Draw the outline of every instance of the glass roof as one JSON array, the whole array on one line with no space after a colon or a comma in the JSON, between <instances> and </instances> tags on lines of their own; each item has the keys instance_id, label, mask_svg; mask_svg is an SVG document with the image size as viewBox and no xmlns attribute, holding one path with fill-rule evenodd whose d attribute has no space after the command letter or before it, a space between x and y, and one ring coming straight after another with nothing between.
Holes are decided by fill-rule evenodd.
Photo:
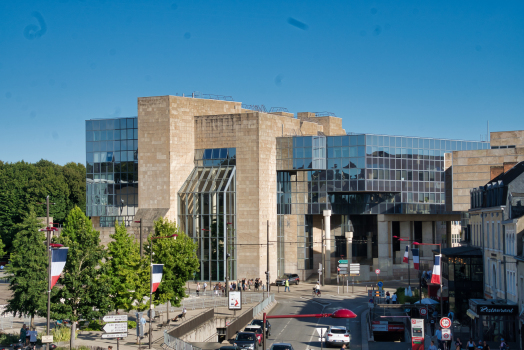
<instances>
[{"instance_id":1,"label":"glass roof","mask_svg":"<svg viewBox=\"0 0 524 350\"><path fill-rule=\"evenodd\" d=\"M237 168L234 166L224 165L226 166L212 167L214 168L195 167L184 183L179 192L180 193L191 193L196 192L200 193L204 192L215 192L234 191L235 182L231 181Z\"/></svg>"}]
</instances>

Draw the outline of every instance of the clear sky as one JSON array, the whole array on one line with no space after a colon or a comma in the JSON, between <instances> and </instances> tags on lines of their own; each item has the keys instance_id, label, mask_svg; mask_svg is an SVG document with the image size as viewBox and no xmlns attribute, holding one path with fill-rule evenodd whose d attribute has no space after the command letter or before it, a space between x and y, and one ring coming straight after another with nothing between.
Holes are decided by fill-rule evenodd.
<instances>
[{"instance_id":1,"label":"clear sky","mask_svg":"<svg viewBox=\"0 0 524 350\"><path fill-rule=\"evenodd\" d=\"M85 119L137 116L137 97L199 92L232 96L236 101L288 108L290 112L329 111L342 118L345 131L479 140L489 120L491 131L524 129L524 1L253 1L147 1L55 0L27 1L1 0L0 8L0 160L12 162L22 160L33 162L43 158L62 164L72 161L85 162Z\"/></svg>"}]
</instances>

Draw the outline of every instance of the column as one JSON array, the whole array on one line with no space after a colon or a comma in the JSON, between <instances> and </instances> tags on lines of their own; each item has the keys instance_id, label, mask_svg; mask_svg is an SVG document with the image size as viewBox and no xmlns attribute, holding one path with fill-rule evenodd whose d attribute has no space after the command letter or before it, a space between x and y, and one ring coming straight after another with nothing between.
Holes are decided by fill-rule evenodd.
<instances>
[{"instance_id":1,"label":"column","mask_svg":"<svg viewBox=\"0 0 524 350\"><path fill-rule=\"evenodd\" d=\"M330 226L330 222L331 210L324 210L323 213L324 218L325 238L325 262L324 260L325 266L324 270L325 272L325 279L326 283L330 283L331 277L331 245Z\"/></svg>"},{"instance_id":2,"label":"column","mask_svg":"<svg viewBox=\"0 0 524 350\"><path fill-rule=\"evenodd\" d=\"M367 259L372 259L372 238L373 234L372 232L368 232L367 235Z\"/></svg>"},{"instance_id":3,"label":"column","mask_svg":"<svg viewBox=\"0 0 524 350\"><path fill-rule=\"evenodd\" d=\"M346 244L346 250L347 250L346 254L348 262L348 264L351 264L352 262L352 246L353 236L353 232L345 232L345 236L347 241Z\"/></svg>"}]
</instances>

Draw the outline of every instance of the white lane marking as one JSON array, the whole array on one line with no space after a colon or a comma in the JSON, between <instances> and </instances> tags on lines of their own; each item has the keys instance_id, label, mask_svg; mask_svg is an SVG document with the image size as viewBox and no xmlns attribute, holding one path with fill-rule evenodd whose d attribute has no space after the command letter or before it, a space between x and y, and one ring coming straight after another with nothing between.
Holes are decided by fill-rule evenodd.
<instances>
[{"instance_id":1,"label":"white lane marking","mask_svg":"<svg viewBox=\"0 0 524 350\"><path fill-rule=\"evenodd\" d=\"M310 345L309 344L310 344L312 340L315 335L315 333L314 331L310 338L308 342L308 346L307 344L306 350L309 350L310 349ZM320 320L320 318L316 321L315 327L316 329ZM321 313L324 313L324 310L327 305L323 305L323 307Z\"/></svg>"}]
</instances>

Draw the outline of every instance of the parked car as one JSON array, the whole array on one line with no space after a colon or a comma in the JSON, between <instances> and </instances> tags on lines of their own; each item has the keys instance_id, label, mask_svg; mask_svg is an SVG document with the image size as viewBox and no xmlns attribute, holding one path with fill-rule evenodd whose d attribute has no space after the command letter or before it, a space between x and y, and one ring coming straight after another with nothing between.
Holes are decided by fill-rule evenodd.
<instances>
[{"instance_id":1,"label":"parked car","mask_svg":"<svg viewBox=\"0 0 524 350\"><path fill-rule=\"evenodd\" d=\"M271 346L270 350L294 350L292 345L289 343L275 343Z\"/></svg>"},{"instance_id":2,"label":"parked car","mask_svg":"<svg viewBox=\"0 0 524 350\"><path fill-rule=\"evenodd\" d=\"M340 345L345 343L349 347L351 339L350 332L343 326L330 326L326 333L325 341L327 346L338 344Z\"/></svg>"},{"instance_id":3,"label":"parked car","mask_svg":"<svg viewBox=\"0 0 524 350\"><path fill-rule=\"evenodd\" d=\"M257 325L248 325L244 330L244 332L251 332L255 333L258 341L259 346L260 345L262 344L263 336L263 332L262 327L261 327Z\"/></svg>"},{"instance_id":4,"label":"parked car","mask_svg":"<svg viewBox=\"0 0 524 350\"><path fill-rule=\"evenodd\" d=\"M266 321L266 338L270 336L271 334L271 325L267 319ZM256 325L262 327L263 327L263 320L255 319L251 321L250 325Z\"/></svg>"},{"instance_id":5,"label":"parked car","mask_svg":"<svg viewBox=\"0 0 524 350\"><path fill-rule=\"evenodd\" d=\"M233 342L233 345L237 346L242 349L254 349L254 350L258 349L258 342L256 334L252 332L238 332Z\"/></svg>"},{"instance_id":6,"label":"parked car","mask_svg":"<svg viewBox=\"0 0 524 350\"><path fill-rule=\"evenodd\" d=\"M233 345L228 345L230 346L223 346L218 349L219 350L239 350L241 349L237 346Z\"/></svg>"},{"instance_id":7,"label":"parked car","mask_svg":"<svg viewBox=\"0 0 524 350\"><path fill-rule=\"evenodd\" d=\"M277 279L275 282L276 285L280 285L284 286L287 279L289 279L289 283L292 284L298 285L300 281L300 279L298 275L296 274L284 274L282 277L282 278Z\"/></svg>"}]
</instances>

